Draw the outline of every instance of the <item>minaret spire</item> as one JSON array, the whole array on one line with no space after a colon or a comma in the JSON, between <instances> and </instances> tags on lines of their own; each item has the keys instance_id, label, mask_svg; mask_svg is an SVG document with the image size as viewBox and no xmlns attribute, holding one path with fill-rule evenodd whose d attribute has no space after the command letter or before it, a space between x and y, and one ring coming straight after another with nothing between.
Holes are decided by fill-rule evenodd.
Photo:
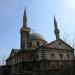
<instances>
[{"instance_id":1,"label":"minaret spire","mask_svg":"<svg viewBox=\"0 0 75 75\"><path fill-rule=\"evenodd\" d=\"M57 23L55 16L54 17L54 26L55 30L54 31L56 38L56 40L60 39L59 32L60 34Z\"/></svg>"},{"instance_id":2,"label":"minaret spire","mask_svg":"<svg viewBox=\"0 0 75 75\"><path fill-rule=\"evenodd\" d=\"M27 27L27 18L26 7L25 8L23 18L23 27Z\"/></svg>"}]
</instances>

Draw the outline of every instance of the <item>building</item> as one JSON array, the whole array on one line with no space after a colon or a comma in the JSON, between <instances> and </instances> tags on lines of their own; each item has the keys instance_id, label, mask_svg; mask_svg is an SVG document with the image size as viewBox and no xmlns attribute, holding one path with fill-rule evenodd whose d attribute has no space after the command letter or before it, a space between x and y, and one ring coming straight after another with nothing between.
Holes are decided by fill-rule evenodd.
<instances>
[{"instance_id":1,"label":"building","mask_svg":"<svg viewBox=\"0 0 75 75\"><path fill-rule=\"evenodd\" d=\"M74 53L74 49L64 41L60 38L60 32L58 28L57 22L55 16L54 19L54 26L55 30L54 31L56 38L57 39L49 43L47 43L47 42L40 34L36 33L30 33L30 29L27 24L27 17L26 10L25 8L23 19L23 25L20 31L21 37L21 42L20 49L12 49L11 53L10 54L10 55L6 61L6 65L8 68L8 74L11 75L64 75L62 74L67 75L74 75L71 73L73 73Z\"/></svg>"},{"instance_id":2,"label":"building","mask_svg":"<svg viewBox=\"0 0 75 75\"><path fill-rule=\"evenodd\" d=\"M0 75L8 75L8 67L7 69L6 65L0 65Z\"/></svg>"}]
</instances>

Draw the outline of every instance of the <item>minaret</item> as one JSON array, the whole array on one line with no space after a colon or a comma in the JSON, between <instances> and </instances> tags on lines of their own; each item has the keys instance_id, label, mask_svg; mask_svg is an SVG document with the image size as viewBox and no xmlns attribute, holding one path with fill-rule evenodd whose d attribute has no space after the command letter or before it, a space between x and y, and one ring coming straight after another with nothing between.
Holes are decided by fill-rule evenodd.
<instances>
[{"instance_id":1,"label":"minaret","mask_svg":"<svg viewBox=\"0 0 75 75\"><path fill-rule=\"evenodd\" d=\"M54 31L56 38L56 40L60 39L59 33L60 33L58 28L57 23L55 16L54 17L54 26L55 30Z\"/></svg>"},{"instance_id":2,"label":"minaret","mask_svg":"<svg viewBox=\"0 0 75 75\"><path fill-rule=\"evenodd\" d=\"M26 6L25 9L23 17L23 25L20 31L21 35L21 49L23 50L27 50L28 49L29 39L29 35L30 29L31 28L27 27L27 17L26 10Z\"/></svg>"}]
</instances>

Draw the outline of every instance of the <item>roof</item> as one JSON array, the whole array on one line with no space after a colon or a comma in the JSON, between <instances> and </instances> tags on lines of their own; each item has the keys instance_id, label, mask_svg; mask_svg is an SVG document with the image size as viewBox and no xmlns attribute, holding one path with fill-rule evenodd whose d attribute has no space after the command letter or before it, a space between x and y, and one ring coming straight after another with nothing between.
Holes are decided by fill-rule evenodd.
<instances>
[{"instance_id":1,"label":"roof","mask_svg":"<svg viewBox=\"0 0 75 75\"><path fill-rule=\"evenodd\" d=\"M69 50L73 52L74 52L74 48L73 48L64 41L61 39L57 40L55 40L45 45L38 47L34 50L35 52L46 49L48 50L52 49L65 50Z\"/></svg>"},{"instance_id":2,"label":"roof","mask_svg":"<svg viewBox=\"0 0 75 75\"><path fill-rule=\"evenodd\" d=\"M51 48L64 49L69 49L70 51L70 49L73 50L74 50L71 46L64 41L60 39L58 40L56 40L46 45L46 47Z\"/></svg>"},{"instance_id":3,"label":"roof","mask_svg":"<svg viewBox=\"0 0 75 75\"><path fill-rule=\"evenodd\" d=\"M12 49L11 54L10 52L9 58L13 56L21 50L19 49Z\"/></svg>"},{"instance_id":4,"label":"roof","mask_svg":"<svg viewBox=\"0 0 75 75\"><path fill-rule=\"evenodd\" d=\"M29 37L30 37L31 40L35 40L40 39L41 40L45 40L43 36L38 33L31 33Z\"/></svg>"}]
</instances>

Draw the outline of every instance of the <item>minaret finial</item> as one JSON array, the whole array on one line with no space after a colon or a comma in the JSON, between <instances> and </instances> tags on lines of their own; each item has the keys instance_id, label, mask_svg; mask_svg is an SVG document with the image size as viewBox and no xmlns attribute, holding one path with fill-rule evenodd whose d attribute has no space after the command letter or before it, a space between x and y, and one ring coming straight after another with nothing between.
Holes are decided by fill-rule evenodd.
<instances>
[{"instance_id":1,"label":"minaret finial","mask_svg":"<svg viewBox=\"0 0 75 75\"><path fill-rule=\"evenodd\" d=\"M56 40L60 39L59 33L60 33L58 28L57 23L55 16L54 17L54 26L55 30L54 31L56 38Z\"/></svg>"},{"instance_id":2,"label":"minaret finial","mask_svg":"<svg viewBox=\"0 0 75 75\"><path fill-rule=\"evenodd\" d=\"M54 17L54 26L56 30L58 30L57 23L55 16Z\"/></svg>"},{"instance_id":3,"label":"minaret finial","mask_svg":"<svg viewBox=\"0 0 75 75\"><path fill-rule=\"evenodd\" d=\"M23 27L27 27L27 18L26 9L26 5L25 8L23 18Z\"/></svg>"}]
</instances>

